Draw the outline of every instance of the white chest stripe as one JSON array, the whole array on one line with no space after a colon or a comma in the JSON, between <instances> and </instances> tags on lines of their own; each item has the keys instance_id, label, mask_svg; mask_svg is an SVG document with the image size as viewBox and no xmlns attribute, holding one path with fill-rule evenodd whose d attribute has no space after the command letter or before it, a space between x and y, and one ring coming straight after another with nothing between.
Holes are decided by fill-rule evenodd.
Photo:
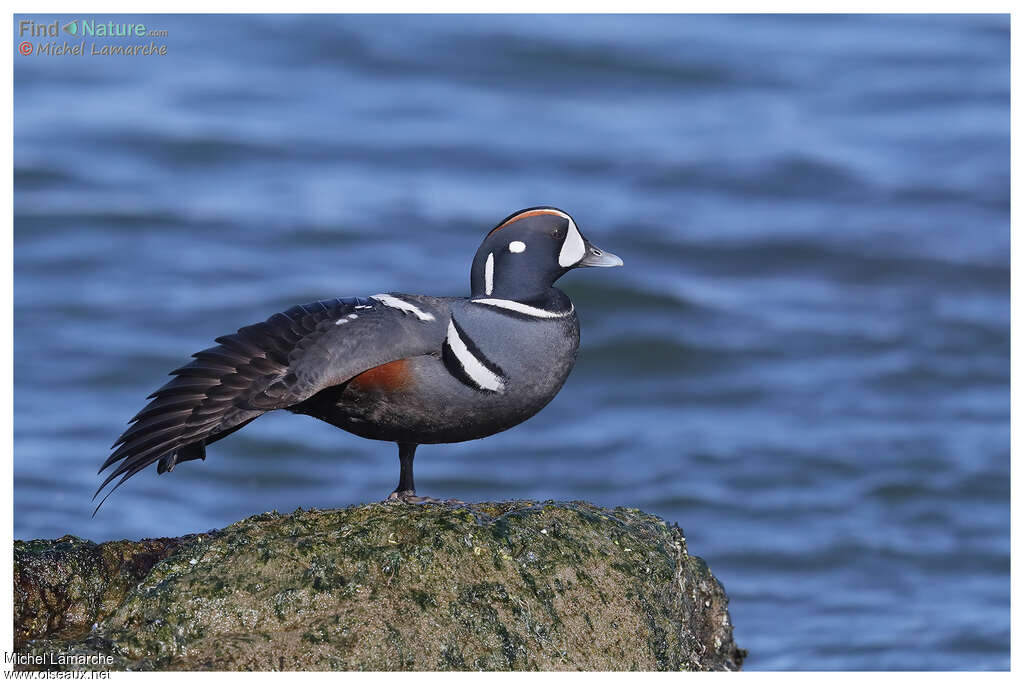
<instances>
[{"instance_id":1,"label":"white chest stripe","mask_svg":"<svg viewBox=\"0 0 1024 685\"><path fill-rule=\"evenodd\" d=\"M485 265L485 293L488 295L492 294L493 290L494 264L494 260L493 253L489 253Z\"/></svg>"},{"instance_id":2,"label":"white chest stripe","mask_svg":"<svg viewBox=\"0 0 1024 685\"><path fill-rule=\"evenodd\" d=\"M580 261L585 256L585 245L582 236L579 231L573 220L569 217L568 222L568 230L560 251L558 260L561 267L569 267Z\"/></svg>"},{"instance_id":3,"label":"white chest stripe","mask_svg":"<svg viewBox=\"0 0 1024 685\"><path fill-rule=\"evenodd\" d=\"M448 327L446 341L455 357L458 361L469 378L481 389L499 392L505 388L503 380L480 362L469 350L456 329L454 324L451 320Z\"/></svg>"},{"instance_id":4,"label":"white chest stripe","mask_svg":"<svg viewBox=\"0 0 1024 685\"><path fill-rule=\"evenodd\" d=\"M375 299L386 306L390 307L414 314L419 319L423 321L433 321L436 317L431 313L425 312L414 305L388 294L379 294L371 296L371 299Z\"/></svg>"},{"instance_id":5,"label":"white chest stripe","mask_svg":"<svg viewBox=\"0 0 1024 685\"><path fill-rule=\"evenodd\" d=\"M524 304L513 300L500 299L494 298L484 298L480 299L471 300L473 303L482 304L505 309L540 318L561 318L572 314L574 310L574 306L570 304L570 309L566 311L554 312Z\"/></svg>"}]
</instances>

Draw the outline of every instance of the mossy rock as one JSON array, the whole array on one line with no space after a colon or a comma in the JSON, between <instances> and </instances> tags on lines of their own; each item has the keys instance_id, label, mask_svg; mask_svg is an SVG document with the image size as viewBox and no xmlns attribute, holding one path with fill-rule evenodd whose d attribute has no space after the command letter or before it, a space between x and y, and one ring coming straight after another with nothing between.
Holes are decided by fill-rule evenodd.
<instances>
[{"instance_id":1,"label":"mossy rock","mask_svg":"<svg viewBox=\"0 0 1024 685\"><path fill-rule=\"evenodd\" d=\"M68 639L87 636L93 624L109 616L124 600L127 595L149 572L155 564L195 537L148 539L140 541L121 541L98 544L69 535L56 540L14 541L14 643L17 650L29 639L53 635Z\"/></svg>"},{"instance_id":2,"label":"mossy rock","mask_svg":"<svg viewBox=\"0 0 1024 685\"><path fill-rule=\"evenodd\" d=\"M112 657L114 669L175 670L736 670L745 655L733 642L725 592L700 558L688 555L681 529L634 509L607 510L585 503L505 502L462 505L371 504L327 511L274 512L251 517L216 532L170 540L95 544L73 538L15 543L15 646L22 654L100 654Z\"/></svg>"}]
</instances>

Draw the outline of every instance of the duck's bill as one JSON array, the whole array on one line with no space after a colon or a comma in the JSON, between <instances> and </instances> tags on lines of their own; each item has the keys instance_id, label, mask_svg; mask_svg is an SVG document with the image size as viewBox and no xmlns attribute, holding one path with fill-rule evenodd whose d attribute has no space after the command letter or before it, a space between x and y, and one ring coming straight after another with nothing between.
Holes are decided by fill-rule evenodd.
<instances>
[{"instance_id":1,"label":"duck's bill","mask_svg":"<svg viewBox=\"0 0 1024 685\"><path fill-rule=\"evenodd\" d=\"M586 246L586 253L582 259L575 265L578 267L614 267L623 265L622 259L612 253L600 249L588 243Z\"/></svg>"}]
</instances>

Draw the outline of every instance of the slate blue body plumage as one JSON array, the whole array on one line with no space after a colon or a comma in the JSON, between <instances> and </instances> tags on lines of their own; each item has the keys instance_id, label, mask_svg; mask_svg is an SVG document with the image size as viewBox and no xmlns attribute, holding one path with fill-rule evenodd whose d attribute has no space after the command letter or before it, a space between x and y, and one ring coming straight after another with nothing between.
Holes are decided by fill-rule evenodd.
<instances>
[{"instance_id":1,"label":"slate blue body plumage","mask_svg":"<svg viewBox=\"0 0 1024 685\"><path fill-rule=\"evenodd\" d=\"M511 428L541 410L559 391L574 366L579 340L579 324L573 304L553 283L568 271L581 266L619 266L622 260L589 244L567 212L550 207L536 207L515 212L492 229L476 253L471 270L471 295L467 299L394 293L319 301L290 309L216 340L218 345L194 354L195 360L171 373L176 377L152 394L150 403L135 417L100 470L116 465L96 493L120 477L107 496L134 474L156 462L159 473L170 471L180 462L205 458L207 446L241 428L264 413L277 409L307 414L362 437L399 443L401 480L390 497L407 501L430 500L415 495L411 465L417 444L458 442L480 438Z\"/></svg>"}]
</instances>

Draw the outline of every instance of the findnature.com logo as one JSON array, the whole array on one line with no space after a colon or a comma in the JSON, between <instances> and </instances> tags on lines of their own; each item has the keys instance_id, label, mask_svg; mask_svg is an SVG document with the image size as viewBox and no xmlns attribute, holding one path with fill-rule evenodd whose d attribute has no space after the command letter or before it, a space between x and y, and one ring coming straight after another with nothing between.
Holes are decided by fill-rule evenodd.
<instances>
[{"instance_id":1,"label":"findnature.com logo","mask_svg":"<svg viewBox=\"0 0 1024 685\"><path fill-rule=\"evenodd\" d=\"M24 56L36 54L41 56L62 55L167 55L167 44L158 44L152 40L148 43L133 44L120 42L112 43L101 43L84 40L93 38L125 40L165 37L168 30L148 28L145 24L133 22L98 21L94 19L77 19L62 24L59 19L47 23L30 20L18 20L18 38L31 38L37 41L23 40L18 47L19 53ZM63 35L83 39L77 42L51 40L59 38Z\"/></svg>"}]
</instances>

